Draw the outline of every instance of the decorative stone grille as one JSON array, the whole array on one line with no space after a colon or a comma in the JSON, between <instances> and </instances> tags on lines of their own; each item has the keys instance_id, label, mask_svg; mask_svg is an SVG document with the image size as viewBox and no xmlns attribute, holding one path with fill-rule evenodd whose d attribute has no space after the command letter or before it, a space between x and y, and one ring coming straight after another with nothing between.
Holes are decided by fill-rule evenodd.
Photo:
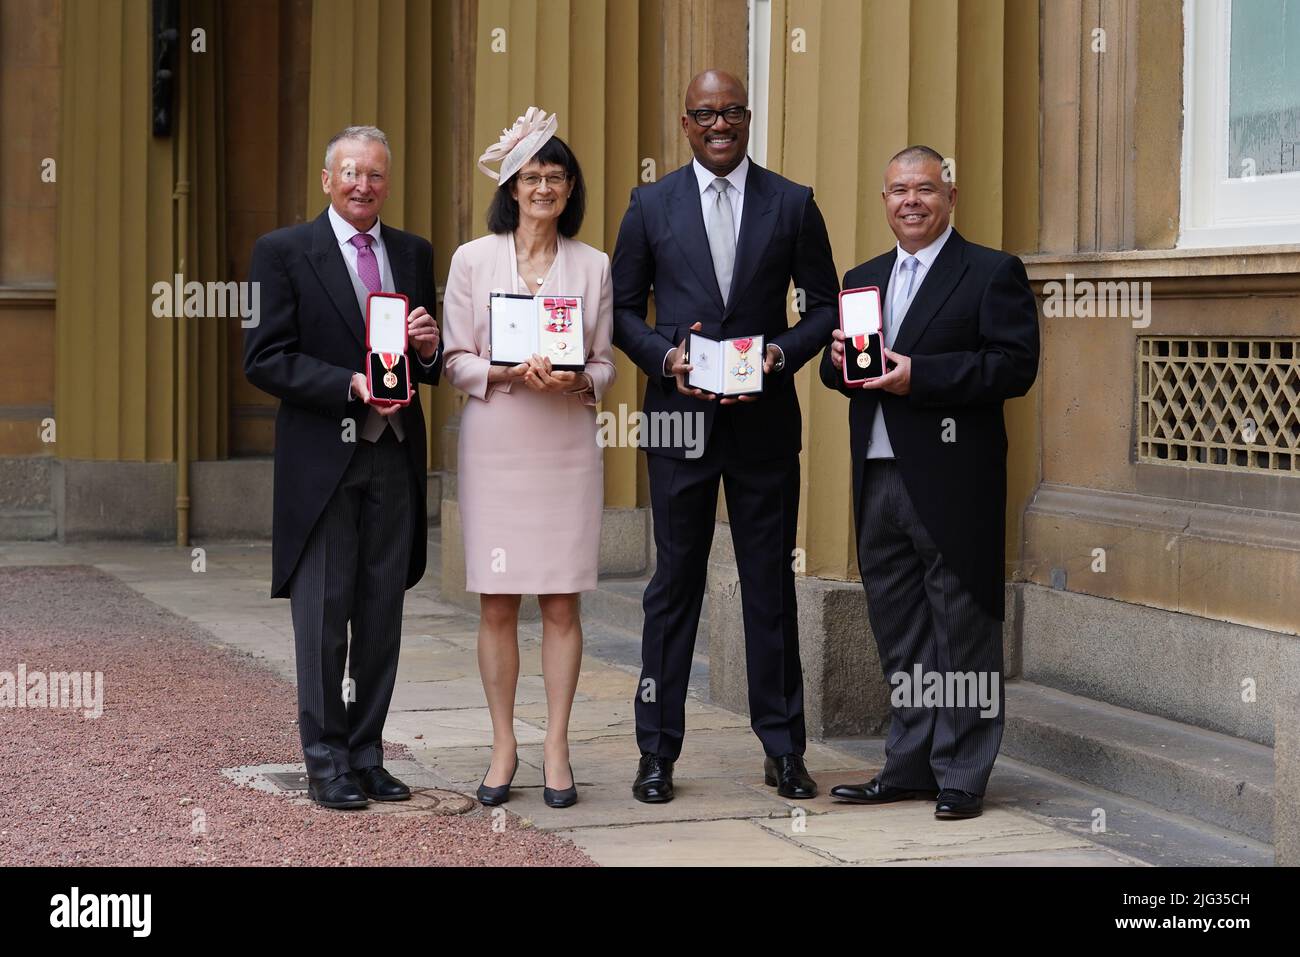
<instances>
[{"instance_id":1,"label":"decorative stone grille","mask_svg":"<svg viewBox=\"0 0 1300 957\"><path fill-rule=\"evenodd\" d=\"M1137 458L1139 462L1168 463L1239 471L1300 473L1300 338L1139 337Z\"/></svg>"}]
</instances>

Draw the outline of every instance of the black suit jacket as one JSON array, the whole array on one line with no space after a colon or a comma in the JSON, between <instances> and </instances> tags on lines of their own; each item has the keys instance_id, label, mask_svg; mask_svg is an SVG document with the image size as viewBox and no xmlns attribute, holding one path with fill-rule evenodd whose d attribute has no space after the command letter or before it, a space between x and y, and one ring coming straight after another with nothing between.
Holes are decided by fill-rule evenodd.
<instances>
[{"instance_id":1,"label":"black suit jacket","mask_svg":"<svg viewBox=\"0 0 1300 957\"><path fill-rule=\"evenodd\" d=\"M910 395L898 396L879 390L847 388L831 363L828 345L819 367L823 384L849 396L855 512L860 515L862 473L877 403L881 403L891 445L906 487L920 517L943 556L982 607L1001 620L1004 613L1006 473L1007 441L1002 410L1004 399L1026 394L1036 378L1039 358L1039 332L1036 303L1021 260L1011 254L967 242L954 229L914 296L891 350L912 359ZM896 248L849 271L844 278L844 289L877 285L885 296L896 257ZM950 441L943 441L951 419Z\"/></svg>"},{"instance_id":2,"label":"black suit jacket","mask_svg":"<svg viewBox=\"0 0 1300 957\"><path fill-rule=\"evenodd\" d=\"M690 163L659 181L633 190L613 255L614 341L649 377L644 399L644 412L704 413L705 441L720 417L731 423L743 455L760 460L801 450L801 418L793 380L794 373L819 352L835 327L838 289L827 231L811 190L751 163L747 176L731 291L725 308L718 287L707 239L697 178ZM699 321L702 334L717 339L759 334L785 352L783 371L767 376L763 394L757 402L725 406L679 394L674 378L662 375L664 356ZM806 294L802 318L791 328L786 320L787 294L791 280ZM647 326L647 299L653 286L657 324ZM684 448L645 448L646 452L684 458Z\"/></svg>"},{"instance_id":3,"label":"black suit jacket","mask_svg":"<svg viewBox=\"0 0 1300 957\"><path fill-rule=\"evenodd\" d=\"M250 280L260 283L260 322L245 331L244 373L252 384L281 400L276 420L273 531L273 597L287 597L289 582L308 537L337 486L358 444L369 408L359 400L348 400L351 375L365 371L365 322L326 210L313 221L277 230L258 238L252 253ZM419 306L437 315L431 244L422 238L382 224L381 235L397 291L407 295L412 310ZM418 391L402 414L414 489L411 522L415 525L406 585L410 589L423 575L426 561L426 440L424 419ZM425 370L412 347L407 358L414 381L437 384L442 362L441 347L432 368ZM354 441L343 441L345 417L355 422Z\"/></svg>"}]
</instances>

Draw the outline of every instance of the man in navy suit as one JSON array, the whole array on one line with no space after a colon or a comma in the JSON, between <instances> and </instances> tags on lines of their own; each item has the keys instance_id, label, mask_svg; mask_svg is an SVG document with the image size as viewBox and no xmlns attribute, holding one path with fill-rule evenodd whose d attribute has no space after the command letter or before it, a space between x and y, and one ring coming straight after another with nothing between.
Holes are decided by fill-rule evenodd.
<instances>
[{"instance_id":1,"label":"man in navy suit","mask_svg":"<svg viewBox=\"0 0 1300 957\"><path fill-rule=\"evenodd\" d=\"M245 334L244 370L251 383L281 400L276 421L273 528L273 597L289 597L294 625L300 731L312 799L329 808L361 808L371 800L406 800L410 789L382 768L382 732L396 676L404 591L422 578L426 560L426 436L418 390L407 407L374 405L363 372L366 353L365 301L372 292L399 292L409 299L407 366L414 382L437 384L443 358L432 309L436 308L431 243L379 221L388 192L391 155L384 133L373 127L348 127L328 142L321 182L330 204L315 220L260 236L252 252L250 280L260 283L262 316ZM349 661L349 693L344 701L344 664Z\"/></svg>"},{"instance_id":2,"label":"man in navy suit","mask_svg":"<svg viewBox=\"0 0 1300 957\"><path fill-rule=\"evenodd\" d=\"M686 694L703 597L720 481L725 492L741 587L751 725L765 750L764 780L788 798L812 798L817 790L804 765L805 731L793 567L799 491L800 412L792 376L825 346L836 323L836 278L827 231L811 191L758 166L746 157L750 117L744 85L732 75L712 70L693 77L686 94L682 125L695 159L658 182L633 190L613 256L614 342L648 375L643 408L649 422L697 415L703 426L703 453L680 446L646 447L657 559L656 571L644 594L643 669L634 705L641 758L633 788L636 799L653 804L673 799L673 764L683 745ZM764 336L762 394L720 399L688 386L684 341L691 330L713 339ZM789 327L786 297L793 279L801 320ZM648 297L653 287L656 320L647 326Z\"/></svg>"},{"instance_id":3,"label":"man in navy suit","mask_svg":"<svg viewBox=\"0 0 1300 957\"><path fill-rule=\"evenodd\" d=\"M1026 394L1036 377L1039 353L1038 309L1021 260L1011 254L967 242L949 223L958 194L940 154L926 146L912 146L897 153L886 169L882 194L888 222L897 239L896 247L846 273L843 288L878 287L883 309L884 356L892 369L861 387L845 386L843 333L837 328L819 366L824 385L848 395L859 562L869 617L886 679L903 695L893 706L883 771L864 785L837 785L830 793L844 802L876 804L916 798L935 800L935 817L946 819L977 817L1003 732L1002 656L1007 438L1003 420L1003 400ZM912 677L919 671L924 682L940 675L946 700L923 701Z\"/></svg>"}]
</instances>

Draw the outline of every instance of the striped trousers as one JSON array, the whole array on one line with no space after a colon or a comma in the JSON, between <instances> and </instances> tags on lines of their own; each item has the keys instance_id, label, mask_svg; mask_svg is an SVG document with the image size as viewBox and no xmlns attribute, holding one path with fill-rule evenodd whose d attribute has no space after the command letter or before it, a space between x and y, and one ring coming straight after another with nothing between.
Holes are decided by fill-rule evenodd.
<instances>
[{"instance_id":1,"label":"striped trousers","mask_svg":"<svg viewBox=\"0 0 1300 957\"><path fill-rule=\"evenodd\" d=\"M295 638L300 733L308 776L321 779L383 763L382 732L394 687L400 643L403 603L412 542L412 482L405 448L387 428L376 443L361 440L339 484L308 539L290 583L290 599ZM345 664L352 684L346 703L343 687Z\"/></svg>"},{"instance_id":2,"label":"striped trousers","mask_svg":"<svg viewBox=\"0 0 1300 957\"><path fill-rule=\"evenodd\" d=\"M946 564L915 510L894 459L868 460L863 467L859 497L859 564L867 600L867 610L885 676L894 692L901 686L920 693L912 679L917 673L938 675L946 693L919 706L916 698L908 695L901 705L891 700L891 721L886 743L886 763L879 777L882 785L919 790L954 789L983 795L1000 745L1004 714L1001 625L977 603ZM980 705L964 694L959 702L947 692L952 686L949 675L973 675L996 701L996 714L983 718Z\"/></svg>"}]
</instances>

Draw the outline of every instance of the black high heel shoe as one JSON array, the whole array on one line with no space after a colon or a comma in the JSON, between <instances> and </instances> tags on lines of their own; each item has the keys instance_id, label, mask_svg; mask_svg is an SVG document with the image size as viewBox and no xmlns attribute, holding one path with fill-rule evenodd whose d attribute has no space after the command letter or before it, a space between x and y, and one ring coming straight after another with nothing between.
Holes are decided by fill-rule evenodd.
<instances>
[{"instance_id":1,"label":"black high heel shoe","mask_svg":"<svg viewBox=\"0 0 1300 957\"><path fill-rule=\"evenodd\" d=\"M504 785L490 787L486 785L486 777L490 770L486 772L483 781L477 789L477 798L480 803L486 806L496 806L508 801L510 789L519 766L519 759L516 751L514 769L508 782Z\"/></svg>"},{"instance_id":2,"label":"black high heel shoe","mask_svg":"<svg viewBox=\"0 0 1300 957\"><path fill-rule=\"evenodd\" d=\"M543 761L542 770L544 787L543 788L543 800L550 808L568 808L577 802L576 778L573 774L571 762L569 766L572 782L571 786L565 789L554 789L546 786L545 767Z\"/></svg>"}]
</instances>

